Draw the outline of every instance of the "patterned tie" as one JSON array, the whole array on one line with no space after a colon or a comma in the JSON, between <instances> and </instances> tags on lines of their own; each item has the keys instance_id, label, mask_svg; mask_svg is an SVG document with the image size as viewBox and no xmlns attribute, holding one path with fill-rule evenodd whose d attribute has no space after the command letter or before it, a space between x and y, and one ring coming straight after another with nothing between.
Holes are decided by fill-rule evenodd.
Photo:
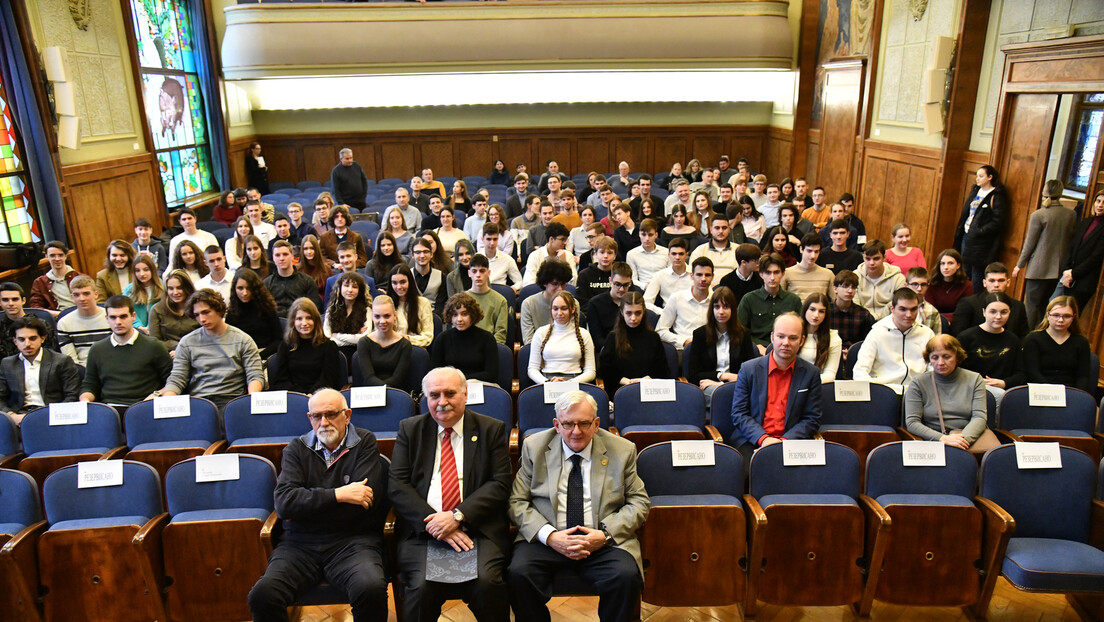
<instances>
[{"instance_id":1,"label":"patterned tie","mask_svg":"<svg viewBox=\"0 0 1104 622\"><path fill-rule=\"evenodd\" d=\"M446 428L443 432L441 446L440 475L441 479L442 511L450 511L456 508L461 500L455 457L451 442L452 428Z\"/></svg>"},{"instance_id":2,"label":"patterned tie","mask_svg":"<svg viewBox=\"0 0 1104 622\"><path fill-rule=\"evenodd\" d=\"M573 464L568 478L567 493L566 524L567 528L584 525L583 494L583 481L581 465L582 455L576 454L570 457Z\"/></svg>"}]
</instances>

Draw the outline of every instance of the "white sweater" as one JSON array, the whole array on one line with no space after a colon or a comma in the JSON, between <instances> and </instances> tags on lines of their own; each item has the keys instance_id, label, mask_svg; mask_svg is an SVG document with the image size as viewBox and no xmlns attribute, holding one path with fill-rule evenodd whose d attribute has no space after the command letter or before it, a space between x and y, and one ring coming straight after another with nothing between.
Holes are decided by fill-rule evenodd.
<instances>
[{"instance_id":1,"label":"white sweater","mask_svg":"<svg viewBox=\"0 0 1104 622\"><path fill-rule=\"evenodd\" d=\"M568 374L580 374L573 379L578 382L593 382L596 377L596 369L593 343L589 331L579 328L579 335L582 339L585 350L583 366L580 366L579 341L573 325L563 325L553 322L552 324L539 327L534 333L528 366L528 374L535 383L543 383L553 376ZM541 370L541 346L549 330L553 331L543 349L544 366Z\"/></svg>"},{"instance_id":2,"label":"white sweater","mask_svg":"<svg viewBox=\"0 0 1104 622\"><path fill-rule=\"evenodd\" d=\"M917 323L906 333L902 333L893 322L893 317L889 316L875 323L868 335L862 342L853 373L854 380L865 380L887 385L900 394L906 390L914 377L928 370L928 364L923 355L924 347L935 334L926 326Z\"/></svg>"},{"instance_id":3,"label":"white sweater","mask_svg":"<svg viewBox=\"0 0 1104 622\"><path fill-rule=\"evenodd\" d=\"M833 382L836 378L842 351L842 342L837 330L830 330L829 349L828 358L824 366L821 370L821 379L822 383ZM797 356L802 359L816 366L817 338L816 334L809 334Z\"/></svg>"}]
</instances>

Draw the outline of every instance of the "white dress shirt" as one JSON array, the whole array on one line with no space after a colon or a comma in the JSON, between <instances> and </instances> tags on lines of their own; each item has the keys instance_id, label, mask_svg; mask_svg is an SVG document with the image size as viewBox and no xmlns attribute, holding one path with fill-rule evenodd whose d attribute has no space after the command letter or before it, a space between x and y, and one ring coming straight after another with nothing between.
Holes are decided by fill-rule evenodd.
<instances>
[{"instance_id":1,"label":"white dress shirt","mask_svg":"<svg viewBox=\"0 0 1104 622\"><path fill-rule=\"evenodd\" d=\"M665 304L678 292L689 289L692 284L692 273L686 266L681 274L676 274L671 266L656 272L645 289L644 296L647 308L658 314L663 312L663 307L656 304L657 297L661 297Z\"/></svg>"},{"instance_id":2,"label":"white dress shirt","mask_svg":"<svg viewBox=\"0 0 1104 622\"><path fill-rule=\"evenodd\" d=\"M231 299L232 282L234 275L228 269L221 280L215 281L212 273L200 278L196 285L196 289L210 289L219 293L228 305Z\"/></svg>"},{"instance_id":3,"label":"white dress shirt","mask_svg":"<svg viewBox=\"0 0 1104 622\"><path fill-rule=\"evenodd\" d=\"M41 348L33 360L29 360L22 354L19 355L24 365L25 380L24 383L24 410L30 410L36 407L41 407L45 405L41 390L40 381L41 368L44 356Z\"/></svg>"},{"instance_id":4,"label":"white dress shirt","mask_svg":"<svg viewBox=\"0 0 1104 622\"><path fill-rule=\"evenodd\" d=\"M591 461L593 442L589 443L581 452L573 452L561 439L562 449L562 457L561 472L557 483L556 518L556 525L547 524L538 531L538 537L542 544L547 544L546 540L553 531L566 529L567 515L567 495L568 481L573 464L570 458L578 453L582 458L580 465L583 482L583 506L584 526L591 528L598 528L593 522L593 505L591 495Z\"/></svg>"},{"instance_id":5,"label":"white dress shirt","mask_svg":"<svg viewBox=\"0 0 1104 622\"><path fill-rule=\"evenodd\" d=\"M427 503L437 512L442 511L442 487L440 471L441 459L441 444L445 428L439 425L435 439L435 457L432 476L427 495ZM461 498L463 501L464 479L463 469L464 459L463 434L463 415L454 425L452 429L451 442L455 460Z\"/></svg>"},{"instance_id":6,"label":"white dress shirt","mask_svg":"<svg viewBox=\"0 0 1104 622\"><path fill-rule=\"evenodd\" d=\"M626 256L626 261L633 270L633 281L636 286L645 289L658 272L669 266L668 248L656 245L653 251L646 251L642 245L630 250Z\"/></svg>"},{"instance_id":7,"label":"white dress shirt","mask_svg":"<svg viewBox=\"0 0 1104 622\"><path fill-rule=\"evenodd\" d=\"M710 308L708 295L700 302L693 297L691 288L677 293L668 300L662 313L657 327L657 331L663 341L670 343L680 350L684 350L684 343L692 338L694 330L704 325Z\"/></svg>"},{"instance_id":8,"label":"white dress shirt","mask_svg":"<svg viewBox=\"0 0 1104 622\"><path fill-rule=\"evenodd\" d=\"M488 257L489 270L490 274L489 280L490 284L508 285L508 280L520 287L522 281L522 277L517 265L513 258L499 251L492 257Z\"/></svg>"}]
</instances>

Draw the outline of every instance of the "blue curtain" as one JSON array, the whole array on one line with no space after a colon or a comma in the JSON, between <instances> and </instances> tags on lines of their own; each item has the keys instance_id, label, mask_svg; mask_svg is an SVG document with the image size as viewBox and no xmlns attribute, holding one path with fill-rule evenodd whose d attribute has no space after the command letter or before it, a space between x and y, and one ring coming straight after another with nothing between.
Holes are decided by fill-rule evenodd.
<instances>
[{"instance_id":1,"label":"blue curtain","mask_svg":"<svg viewBox=\"0 0 1104 622\"><path fill-rule=\"evenodd\" d=\"M39 229L44 240L57 240L66 241L62 200L51 152L48 146L47 135L48 130L40 116L33 88L34 76L30 73L29 66L22 49L15 18L10 2L2 1L0 5L0 60L13 121L21 135L24 149L23 160L39 222Z\"/></svg>"},{"instance_id":2,"label":"blue curtain","mask_svg":"<svg viewBox=\"0 0 1104 622\"><path fill-rule=\"evenodd\" d=\"M211 173L214 178L212 182L216 190L224 190L228 188L230 178L226 138L218 79L219 74L209 50L209 39L206 27L208 15L203 0L181 0L186 2L192 25L194 43L193 47L199 81L205 97L205 113L207 124L209 150L211 155Z\"/></svg>"}]
</instances>

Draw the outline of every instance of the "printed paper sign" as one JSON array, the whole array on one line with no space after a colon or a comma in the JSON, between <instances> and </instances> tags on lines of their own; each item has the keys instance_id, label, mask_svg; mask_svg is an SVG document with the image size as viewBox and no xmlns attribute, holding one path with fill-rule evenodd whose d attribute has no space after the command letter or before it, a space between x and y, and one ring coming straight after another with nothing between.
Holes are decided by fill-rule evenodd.
<instances>
[{"instance_id":1,"label":"printed paper sign","mask_svg":"<svg viewBox=\"0 0 1104 622\"><path fill-rule=\"evenodd\" d=\"M575 381L565 381L561 382L547 382L543 384L544 392L544 402L547 404L554 404L561 394L568 392L579 390L579 383Z\"/></svg>"},{"instance_id":2,"label":"printed paper sign","mask_svg":"<svg viewBox=\"0 0 1104 622\"><path fill-rule=\"evenodd\" d=\"M1062 467L1061 460L1060 445L1056 442L1015 442L1018 469L1057 469Z\"/></svg>"},{"instance_id":3,"label":"printed paper sign","mask_svg":"<svg viewBox=\"0 0 1104 622\"><path fill-rule=\"evenodd\" d=\"M370 387L352 387L350 390L350 408L373 408L385 406L386 400L387 386L372 386Z\"/></svg>"},{"instance_id":4,"label":"printed paper sign","mask_svg":"<svg viewBox=\"0 0 1104 622\"><path fill-rule=\"evenodd\" d=\"M176 396L160 396L154 398L154 418L159 419L183 417L190 417L190 397L187 395L178 395Z\"/></svg>"},{"instance_id":5,"label":"printed paper sign","mask_svg":"<svg viewBox=\"0 0 1104 622\"><path fill-rule=\"evenodd\" d=\"M937 441L902 441L902 456L903 466L917 466L940 467L946 466L946 457L945 444Z\"/></svg>"},{"instance_id":6,"label":"printed paper sign","mask_svg":"<svg viewBox=\"0 0 1104 622\"><path fill-rule=\"evenodd\" d=\"M54 403L49 406L49 425L53 426L70 425L80 425L87 424L88 419L87 410L87 402L66 402L64 403Z\"/></svg>"},{"instance_id":7,"label":"printed paper sign","mask_svg":"<svg viewBox=\"0 0 1104 622\"><path fill-rule=\"evenodd\" d=\"M833 382L835 402L870 402L870 384L868 381L842 380L837 380Z\"/></svg>"},{"instance_id":8,"label":"printed paper sign","mask_svg":"<svg viewBox=\"0 0 1104 622\"><path fill-rule=\"evenodd\" d=\"M811 439L807 440L783 440L783 466L822 466L826 464L825 445L823 439Z\"/></svg>"},{"instance_id":9,"label":"printed paper sign","mask_svg":"<svg viewBox=\"0 0 1104 622\"><path fill-rule=\"evenodd\" d=\"M484 394L484 386L482 382L478 381L468 381L467 388L467 405L477 405L485 403Z\"/></svg>"},{"instance_id":10,"label":"printed paper sign","mask_svg":"<svg viewBox=\"0 0 1104 622\"><path fill-rule=\"evenodd\" d=\"M78 489L123 485L123 460L110 460L83 462L78 463Z\"/></svg>"},{"instance_id":11,"label":"printed paper sign","mask_svg":"<svg viewBox=\"0 0 1104 622\"><path fill-rule=\"evenodd\" d=\"M251 414L283 414L287 412L287 391L266 391L251 394Z\"/></svg>"},{"instance_id":12,"label":"printed paper sign","mask_svg":"<svg viewBox=\"0 0 1104 622\"><path fill-rule=\"evenodd\" d=\"M715 466L715 443L710 440L675 440L671 442L672 456L672 465L676 467L683 466Z\"/></svg>"},{"instance_id":13,"label":"printed paper sign","mask_svg":"<svg viewBox=\"0 0 1104 622\"><path fill-rule=\"evenodd\" d=\"M658 402L675 401L676 397L675 380L671 379L644 379L639 382L642 402Z\"/></svg>"},{"instance_id":14,"label":"printed paper sign","mask_svg":"<svg viewBox=\"0 0 1104 622\"><path fill-rule=\"evenodd\" d=\"M196 483L239 480L240 476L239 471L239 453L224 453L223 454L203 455L195 457Z\"/></svg>"},{"instance_id":15,"label":"printed paper sign","mask_svg":"<svg viewBox=\"0 0 1104 622\"><path fill-rule=\"evenodd\" d=\"M1064 385L1057 384L1028 383L1029 397L1029 406L1036 407L1055 407L1064 408L1066 405L1066 391Z\"/></svg>"}]
</instances>

